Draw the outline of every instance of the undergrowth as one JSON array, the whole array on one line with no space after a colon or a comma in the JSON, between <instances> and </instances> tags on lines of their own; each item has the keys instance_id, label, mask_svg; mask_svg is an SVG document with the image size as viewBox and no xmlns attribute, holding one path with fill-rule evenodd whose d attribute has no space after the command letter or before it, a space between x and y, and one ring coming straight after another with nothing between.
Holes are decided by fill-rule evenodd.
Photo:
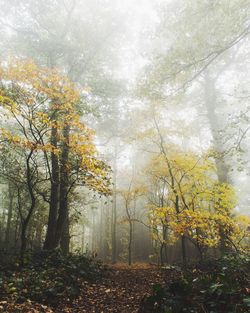
<instances>
[{"instance_id":1,"label":"undergrowth","mask_svg":"<svg viewBox=\"0 0 250 313\"><path fill-rule=\"evenodd\" d=\"M192 313L238 313L250 311L250 258L242 255L234 255L230 254L216 260L204 262L203 263L186 269L187 270L176 269L176 273L170 282L169 279L168 270L173 271L174 269L165 270L166 281L165 285L157 285L153 286L152 295L143 300L141 304L141 308L139 312L144 313L182 313L187 312Z\"/></svg>"},{"instance_id":2,"label":"undergrowth","mask_svg":"<svg viewBox=\"0 0 250 313\"><path fill-rule=\"evenodd\" d=\"M17 303L21 303L29 300L52 305L58 304L61 300L70 301L79 295L82 283L85 279L90 280L96 280L103 275L104 266L101 263L83 255L75 255L63 256L59 249L51 252L45 251L34 254L26 254L25 265L22 269L18 268L17 260L13 259L13 262L1 269L0 274L0 295L1 301L14 301Z\"/></svg>"}]
</instances>

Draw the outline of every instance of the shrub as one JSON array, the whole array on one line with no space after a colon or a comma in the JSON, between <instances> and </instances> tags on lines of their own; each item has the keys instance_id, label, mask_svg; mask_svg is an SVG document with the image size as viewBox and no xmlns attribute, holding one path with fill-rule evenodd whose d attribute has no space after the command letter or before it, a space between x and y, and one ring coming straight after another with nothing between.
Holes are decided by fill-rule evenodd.
<instances>
[{"instance_id":1,"label":"shrub","mask_svg":"<svg viewBox=\"0 0 250 313\"><path fill-rule=\"evenodd\" d=\"M62 299L70 301L79 295L80 290L82 283L85 279L94 280L101 276L104 268L102 264L83 255L75 255L63 256L59 250L57 250L50 252L46 251L34 254L27 255L25 267L21 270L6 270L0 274L0 291L3 299L10 299L19 303L26 301L28 299L42 303L56 305Z\"/></svg>"},{"instance_id":2,"label":"shrub","mask_svg":"<svg viewBox=\"0 0 250 313\"><path fill-rule=\"evenodd\" d=\"M168 276L166 276L166 285L157 287L158 292L153 291L152 296L143 301L141 305L141 312L149 312L166 313L198 312L221 313L232 313L249 312L250 304L250 259L243 255L227 255L220 259L206 262L186 270L181 273L176 273L176 277L172 281L168 281Z\"/></svg>"}]
</instances>

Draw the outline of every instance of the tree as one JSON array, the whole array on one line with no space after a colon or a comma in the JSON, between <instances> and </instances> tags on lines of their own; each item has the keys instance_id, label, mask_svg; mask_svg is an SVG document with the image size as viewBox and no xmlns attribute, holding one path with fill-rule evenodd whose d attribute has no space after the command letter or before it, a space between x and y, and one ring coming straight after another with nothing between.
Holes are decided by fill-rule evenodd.
<instances>
[{"instance_id":1,"label":"tree","mask_svg":"<svg viewBox=\"0 0 250 313\"><path fill-rule=\"evenodd\" d=\"M50 204L49 225L57 226L53 236L48 236L53 248L60 244L63 226L68 214L68 195L76 186L85 185L86 187L105 194L109 193L109 187L108 168L105 163L97 158L97 153L92 138L93 132L80 121L80 116L77 112L77 104L80 100L80 93L68 79L60 75L58 71L39 67L31 61L18 61L1 67L1 104L3 108L2 115L10 117L15 126L10 130L6 127L1 128L2 141L13 146L13 151L20 148L26 167L24 177L30 198L30 206L27 216L23 222L23 245L22 252L26 250L25 235L28 224L36 206L36 196L39 195ZM57 213L57 200L52 207L53 178L51 169L55 158L59 165L59 186L61 191L59 204L59 210ZM53 145L49 135L52 131L56 132L57 144ZM40 184L47 181L51 183L50 200L47 196L48 192L47 185ZM51 210L53 210L53 220L56 216L56 221L51 222ZM55 120L55 111L59 117Z\"/></svg>"},{"instance_id":2,"label":"tree","mask_svg":"<svg viewBox=\"0 0 250 313\"><path fill-rule=\"evenodd\" d=\"M196 112L192 122L192 117L188 118L191 127L200 124L199 134L201 139L201 146L209 146L213 152L219 183L230 183L235 184L237 189L242 187L237 184L237 179L232 171L238 169L239 158L248 158L247 151L242 152L240 157L237 148L248 132L247 126L243 132L240 123L235 124L235 111L248 112L248 101L244 94L246 90L239 96L240 86L247 81L247 66L241 61L248 57L250 28L249 3L244 1L231 1L229 5L228 1L178 1L174 3L162 4L159 14L160 22L155 33L155 39L159 43L150 55L150 60L140 81L140 95L147 101L152 103L162 110L161 105L166 107L169 111L173 110L173 106L178 106L181 112L185 107ZM234 135L229 124L231 119L234 124ZM233 159L237 154L237 162ZM225 249L221 243L221 250ZM178 117L173 118L178 122ZM246 113L244 118L248 118ZM242 132L242 136L238 135Z\"/></svg>"},{"instance_id":3,"label":"tree","mask_svg":"<svg viewBox=\"0 0 250 313\"><path fill-rule=\"evenodd\" d=\"M239 234L243 231L237 224L237 218L235 219L233 215L233 210L236 204L236 198L232 186L220 182L216 179L214 163L205 157L199 156L192 153L182 152L177 150L173 150L165 154L160 154L152 159L146 170L152 184L157 185L163 194L160 206L153 205L149 213L150 224L158 239L161 232L164 236L162 241L167 244L172 244L181 238L182 240L182 254L184 266L186 262L186 248L185 241L189 240L195 245L202 259L207 248L212 247L218 247L222 242L231 249L237 249L235 243ZM183 237L184 239L184 248L183 245ZM167 232L167 236L163 233Z\"/></svg>"},{"instance_id":4,"label":"tree","mask_svg":"<svg viewBox=\"0 0 250 313\"><path fill-rule=\"evenodd\" d=\"M226 148L225 141L221 135L226 134L224 130L227 126L224 116L226 114L231 115L232 110L226 94L232 90L231 83L237 81L236 77L228 79L231 70L238 71L242 61L247 55L250 31L249 27L250 19L247 0L231 1L229 5L228 1L213 2L187 1L179 1L174 4L162 4L159 16L161 21L156 31L156 39L169 47L165 49L155 49L151 58L153 60L145 70L145 80L142 89L142 96L165 105L167 100L169 107L176 99L179 106L181 100L188 106L196 109L198 118L201 119L201 115L205 116L208 123L211 135L211 143L215 151L215 161L220 182L230 182L230 169L232 165L225 152ZM169 5L174 14L166 18L166 13L169 8ZM192 96L191 102L186 99L189 92ZM199 99L203 93L204 100ZM197 102L193 99L197 97ZM195 25L199 25L198 29Z\"/></svg>"},{"instance_id":5,"label":"tree","mask_svg":"<svg viewBox=\"0 0 250 313\"><path fill-rule=\"evenodd\" d=\"M163 94L187 88L208 69L230 50L248 39L250 33L249 18L249 3L245 0L227 2L225 0L218 2L204 1L206 2L194 1L180 1L173 3L161 4L159 15L161 21L156 31L156 38L167 45L167 49L158 49L158 46L153 52L153 62L148 67L145 82L148 89L147 96L157 96L161 99ZM166 13L172 10L172 15L167 17ZM195 25L199 25L198 29Z\"/></svg>"},{"instance_id":6,"label":"tree","mask_svg":"<svg viewBox=\"0 0 250 313\"><path fill-rule=\"evenodd\" d=\"M57 0L35 1L26 0L17 2L2 0L2 10L0 14L0 23L5 31L5 35L0 34L1 38L2 58L6 55L33 58L38 64L51 68L57 67L73 81L83 86L81 96L85 101L79 105L79 112L97 131L97 137L105 137L105 131L103 127L98 128L101 120L110 120L109 112L113 107L118 106L118 99L125 88L123 80L118 78L116 70L120 62L117 52L118 47L122 47L120 34L125 25L121 18L123 14L112 1L105 2L105 6L100 5L99 1L82 1L77 0L61 2ZM59 178L60 174L59 161L57 155L52 155L51 173L52 179L52 189L50 203L50 214L47 238L44 245L46 249L51 249L53 245L49 238L54 236L58 208L60 183ZM51 142L52 146L57 146L57 128L51 128ZM65 225L64 229L67 234L69 226ZM58 115L54 111L54 120Z\"/></svg>"},{"instance_id":7,"label":"tree","mask_svg":"<svg viewBox=\"0 0 250 313\"><path fill-rule=\"evenodd\" d=\"M131 182L127 190L120 190L119 193L122 198L124 202L125 208L125 213L126 215L124 221L128 223L129 227L128 244L127 248L128 254L128 265L132 265L132 253L133 237L133 233L134 223L136 220L135 212L136 208L136 200L143 195L145 191L143 187L132 187L132 183Z\"/></svg>"}]
</instances>

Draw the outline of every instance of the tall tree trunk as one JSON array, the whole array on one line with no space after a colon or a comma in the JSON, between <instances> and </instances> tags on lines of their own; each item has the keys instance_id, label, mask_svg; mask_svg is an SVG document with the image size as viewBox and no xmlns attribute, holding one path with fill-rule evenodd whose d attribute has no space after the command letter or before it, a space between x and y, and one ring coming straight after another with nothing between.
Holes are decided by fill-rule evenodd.
<instances>
[{"instance_id":1,"label":"tall tree trunk","mask_svg":"<svg viewBox=\"0 0 250 313\"><path fill-rule=\"evenodd\" d=\"M114 191L112 207L112 229L111 233L112 241L112 262L114 265L117 261L117 250L116 233L117 215L117 211L116 202L117 204L116 195L116 191Z\"/></svg>"},{"instance_id":2,"label":"tall tree trunk","mask_svg":"<svg viewBox=\"0 0 250 313\"><path fill-rule=\"evenodd\" d=\"M181 237L181 249L183 265L185 268L187 264L186 243L185 236L184 233ZM177 215L177 218L180 212L179 203L179 197L176 193L175 202L175 207Z\"/></svg>"},{"instance_id":3,"label":"tall tree trunk","mask_svg":"<svg viewBox=\"0 0 250 313\"><path fill-rule=\"evenodd\" d=\"M68 212L68 201L69 179L68 167L69 149L69 145L68 147L69 140L70 126L66 125L63 130L63 137L62 152L60 166L60 183L59 202L59 206L58 217L56 226L55 239L55 246L58 247L60 243L64 245L66 244L66 242L62 243L61 240L63 240L62 236L63 232L63 228L67 222ZM64 247L67 251L69 248L66 249L65 245Z\"/></svg>"},{"instance_id":4,"label":"tall tree trunk","mask_svg":"<svg viewBox=\"0 0 250 313\"><path fill-rule=\"evenodd\" d=\"M20 255L20 267L23 267L24 265L24 257L27 246L27 239L26 235L27 229L28 224L27 221L23 221L21 227L21 236L20 240L21 238Z\"/></svg>"},{"instance_id":5,"label":"tall tree trunk","mask_svg":"<svg viewBox=\"0 0 250 313\"><path fill-rule=\"evenodd\" d=\"M44 249L49 250L54 249L56 246L55 238L57 223L58 208L59 196L59 181L60 177L59 172L59 160L58 155L52 152L51 155L51 183L50 202L48 222L48 224L45 241L44 244ZM58 131L56 127L53 127L51 131L51 143L56 149L58 145Z\"/></svg>"},{"instance_id":6,"label":"tall tree trunk","mask_svg":"<svg viewBox=\"0 0 250 313\"><path fill-rule=\"evenodd\" d=\"M104 241L105 237L104 224L104 208L103 201L101 198L100 213L100 217L99 224L100 222L99 242L99 257L103 259L104 259Z\"/></svg>"},{"instance_id":7,"label":"tall tree trunk","mask_svg":"<svg viewBox=\"0 0 250 313\"><path fill-rule=\"evenodd\" d=\"M117 142L115 142L115 153L114 160L113 179L113 184L114 182L113 189L113 193L112 212L111 233L112 241L112 262L113 264L116 263L117 259L117 240L116 236L117 218L117 197L116 190L117 170Z\"/></svg>"},{"instance_id":8,"label":"tall tree trunk","mask_svg":"<svg viewBox=\"0 0 250 313\"><path fill-rule=\"evenodd\" d=\"M8 211L7 222L5 234L5 247L8 252L10 248L10 238L11 228L11 224L13 213L13 208L14 196L14 192L13 187L9 181L8 188L8 194L9 202Z\"/></svg>"},{"instance_id":9,"label":"tall tree trunk","mask_svg":"<svg viewBox=\"0 0 250 313\"><path fill-rule=\"evenodd\" d=\"M37 228L36 229L36 236L35 240L36 244L35 243L36 250L37 248L40 252L42 245L42 237L43 223L40 222Z\"/></svg>"},{"instance_id":10,"label":"tall tree trunk","mask_svg":"<svg viewBox=\"0 0 250 313\"><path fill-rule=\"evenodd\" d=\"M30 201L30 207L29 207L27 216L24 218L22 218L23 216L21 213L21 207L20 209L19 207L22 220L21 227L22 225L21 232L21 239L20 258L20 266L23 267L24 263L24 255L26 251L27 245L27 229L36 205L36 200L33 188L33 183L32 181L33 179L30 166L30 162L33 154L33 150L31 150L27 158L26 163L26 179Z\"/></svg>"},{"instance_id":11,"label":"tall tree trunk","mask_svg":"<svg viewBox=\"0 0 250 313\"><path fill-rule=\"evenodd\" d=\"M187 266L187 262L186 247L186 240L185 235L182 235L181 238L181 249L182 253L183 265L185 267Z\"/></svg>"},{"instance_id":12,"label":"tall tree trunk","mask_svg":"<svg viewBox=\"0 0 250 313\"><path fill-rule=\"evenodd\" d=\"M112 242L112 263L115 264L116 262L117 251L116 234L117 213L117 209L116 204L117 204L116 195L116 168L114 171L114 182L113 195L112 212L111 232Z\"/></svg>"},{"instance_id":13,"label":"tall tree trunk","mask_svg":"<svg viewBox=\"0 0 250 313\"><path fill-rule=\"evenodd\" d=\"M128 250L128 265L131 265L132 263L132 249L133 233L133 224L130 218L129 221L129 235Z\"/></svg>"},{"instance_id":14,"label":"tall tree trunk","mask_svg":"<svg viewBox=\"0 0 250 313\"><path fill-rule=\"evenodd\" d=\"M109 206L106 210L105 217L105 228L104 233L105 231L104 240L104 252L105 260L107 261L112 260L112 235L110 225L112 225L112 205L111 208Z\"/></svg>"},{"instance_id":15,"label":"tall tree trunk","mask_svg":"<svg viewBox=\"0 0 250 313\"><path fill-rule=\"evenodd\" d=\"M85 225L84 224L80 227L82 227L81 234L81 252L82 254L86 251L84 251L85 239Z\"/></svg>"},{"instance_id":16,"label":"tall tree trunk","mask_svg":"<svg viewBox=\"0 0 250 313\"><path fill-rule=\"evenodd\" d=\"M216 112L217 102L217 98L215 84L215 80L210 76L207 71L205 74L205 82L204 89L205 95L205 101L204 101L207 112L207 116L210 126L211 132L213 139L213 144L215 152L219 154L215 158L215 162L217 173L219 183L229 183L229 167L223 155L223 144L221 140L219 132L221 129L221 125L220 121ZM221 253L225 253L227 249L226 248L226 240L224 231L221 227L220 232L220 247Z\"/></svg>"},{"instance_id":17,"label":"tall tree trunk","mask_svg":"<svg viewBox=\"0 0 250 313\"><path fill-rule=\"evenodd\" d=\"M67 214L66 219L64 223L63 228L61 240L60 244L62 252L64 255L68 255L70 251L70 233L69 226L70 228L69 217L69 211L67 208Z\"/></svg>"},{"instance_id":18,"label":"tall tree trunk","mask_svg":"<svg viewBox=\"0 0 250 313\"><path fill-rule=\"evenodd\" d=\"M167 228L164 224L163 227L163 236L162 251L162 263L163 263L162 265L164 265L165 262L166 264L168 261L167 246L166 242L167 238Z\"/></svg>"},{"instance_id":19,"label":"tall tree trunk","mask_svg":"<svg viewBox=\"0 0 250 313\"><path fill-rule=\"evenodd\" d=\"M204 101L207 112L207 116L210 126L210 128L213 140L213 145L215 152L219 153L215 159L215 163L217 171L218 179L220 183L229 183L229 167L223 155L223 144L219 133L221 129L221 123L216 112L217 102L217 98L215 84L215 80L206 73L205 76L205 83L204 87L205 97L205 101Z\"/></svg>"},{"instance_id":20,"label":"tall tree trunk","mask_svg":"<svg viewBox=\"0 0 250 313\"><path fill-rule=\"evenodd\" d=\"M160 245L160 265L163 266L164 266L164 258L163 254L164 248L164 244L163 241Z\"/></svg>"},{"instance_id":21,"label":"tall tree trunk","mask_svg":"<svg viewBox=\"0 0 250 313\"><path fill-rule=\"evenodd\" d=\"M15 223L14 238L14 248L15 252L17 250L17 246L19 238L20 228L20 215L18 214L16 214Z\"/></svg>"},{"instance_id":22,"label":"tall tree trunk","mask_svg":"<svg viewBox=\"0 0 250 313\"><path fill-rule=\"evenodd\" d=\"M5 232L6 226L5 228L6 220L6 214L5 210L2 210L1 218L0 227L0 244L1 248L4 247L4 242L5 244L4 239Z\"/></svg>"}]
</instances>

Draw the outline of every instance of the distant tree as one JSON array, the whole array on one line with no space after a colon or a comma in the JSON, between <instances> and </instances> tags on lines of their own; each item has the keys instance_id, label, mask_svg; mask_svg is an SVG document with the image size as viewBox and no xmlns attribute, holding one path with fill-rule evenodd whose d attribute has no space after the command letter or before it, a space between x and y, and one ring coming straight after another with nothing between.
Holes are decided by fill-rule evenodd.
<instances>
[{"instance_id":1,"label":"distant tree","mask_svg":"<svg viewBox=\"0 0 250 313\"><path fill-rule=\"evenodd\" d=\"M136 220L136 201L137 201L139 197L143 196L145 190L143 186L133 186L132 181L127 189L124 189L118 191L118 192L124 203L125 209L125 217L122 221L128 223L129 227L128 244L127 248L128 254L128 265L132 265L132 255L133 237L133 233L134 223Z\"/></svg>"},{"instance_id":2,"label":"distant tree","mask_svg":"<svg viewBox=\"0 0 250 313\"><path fill-rule=\"evenodd\" d=\"M181 106L184 102L188 107L197 110L197 118L201 121L200 132L202 132L207 124L211 137L211 145L215 151L214 156L218 177L221 183L230 183L230 172L232 165L232 158L228 157L225 139L228 120L232 114L232 102L228 100L227 93L231 94L232 100L235 95L233 84L242 84L237 75L230 77L232 69L247 80L247 69L242 62L248 55L249 47L250 25L249 4L247 0L233 1L221 1L217 2L211 1L180 1L173 3L161 4L159 14L160 22L156 30L156 40L162 43L162 45L156 45L151 54L149 52L150 61L139 84L142 97L155 103L159 103L171 109L171 103ZM233 103L245 111L247 107L247 100L240 103L236 98ZM190 93L192 101L188 101ZM232 137L230 130L228 135ZM239 127L235 132L238 134ZM235 144L231 140L231 145ZM164 44L165 48L161 48Z\"/></svg>"},{"instance_id":3,"label":"distant tree","mask_svg":"<svg viewBox=\"0 0 250 313\"><path fill-rule=\"evenodd\" d=\"M225 184L219 183L215 175L215 167L212 161L203 157L197 156L191 153L171 150L171 152L160 154L152 159L146 170L151 180L152 184L157 184L163 193L162 202L160 206L152 206L149 215L150 224L155 235L155 239L159 239L159 233L163 234L162 242L168 244L172 244L181 238L182 242L182 254L184 265L186 262L186 246L185 241L189 240L195 245L202 259L207 248L225 246L231 249L238 249L238 241L244 232L244 228L239 227L237 220L234 216L233 211L236 205L236 198L232 186ZM165 187L164 192L162 188L163 183Z\"/></svg>"}]
</instances>

